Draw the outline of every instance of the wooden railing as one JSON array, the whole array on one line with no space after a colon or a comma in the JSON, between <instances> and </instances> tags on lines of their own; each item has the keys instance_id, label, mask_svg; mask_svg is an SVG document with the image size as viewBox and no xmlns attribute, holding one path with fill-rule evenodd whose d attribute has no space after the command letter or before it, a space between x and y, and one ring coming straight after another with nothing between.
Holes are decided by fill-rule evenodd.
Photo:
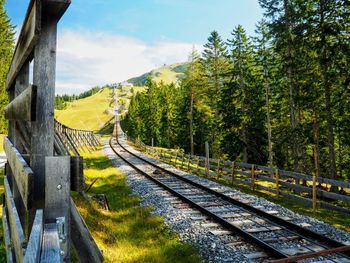
<instances>
[{"instance_id":1,"label":"wooden railing","mask_svg":"<svg viewBox=\"0 0 350 263\"><path fill-rule=\"evenodd\" d=\"M6 83L10 102L5 109L5 116L9 121L8 137L4 139L4 147L8 161L5 167L3 214L3 224L6 250L8 262L70 262L71 245L73 245L79 260L83 262L101 262L103 258L70 196L70 192L75 189L72 182L82 174L80 167L83 163L74 161L74 157L68 151L64 140L56 140L58 132L55 136L54 121L54 106L57 24L61 17L69 6L70 0L31 0L28 9L9 70ZM72 137L72 144L79 145L76 141L78 137ZM32 77L30 77L30 65L33 61ZM66 131L69 136L74 136L71 132ZM33 79L33 86L28 82Z\"/></svg>"},{"instance_id":2,"label":"wooden railing","mask_svg":"<svg viewBox=\"0 0 350 263\"><path fill-rule=\"evenodd\" d=\"M96 147L100 145L99 138L92 132L94 131L75 129L71 128L62 124L55 119L55 151L60 155L69 155L80 156L80 151L86 151L90 152L92 150L96 150Z\"/></svg>"},{"instance_id":3,"label":"wooden railing","mask_svg":"<svg viewBox=\"0 0 350 263\"><path fill-rule=\"evenodd\" d=\"M161 149L148 146L137 140L135 142L146 153L174 166L192 173L198 174L209 178L222 179L233 184L249 186L253 191L265 191L310 205L315 208L320 207L345 213L350 214L350 182L348 182L321 177L317 177L299 173L258 165L246 163L208 158L186 154L178 150ZM333 187L339 190L336 192L332 192Z\"/></svg>"}]
</instances>

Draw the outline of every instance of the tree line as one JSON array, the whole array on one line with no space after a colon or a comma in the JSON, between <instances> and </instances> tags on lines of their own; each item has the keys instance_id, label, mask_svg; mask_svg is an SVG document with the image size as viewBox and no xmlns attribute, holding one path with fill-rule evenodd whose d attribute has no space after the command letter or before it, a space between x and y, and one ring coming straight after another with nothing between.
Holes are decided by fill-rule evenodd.
<instances>
[{"instance_id":1,"label":"tree line","mask_svg":"<svg viewBox=\"0 0 350 263\"><path fill-rule=\"evenodd\" d=\"M8 72L12 57L14 48L14 28L4 8L5 2L4 0L0 0L0 112L4 113L4 109L8 103L8 98L6 88L6 77ZM7 133L8 123L4 116L4 114L0 114L0 133L3 134Z\"/></svg>"},{"instance_id":2,"label":"tree line","mask_svg":"<svg viewBox=\"0 0 350 263\"><path fill-rule=\"evenodd\" d=\"M209 141L212 157L269 165L301 172L335 178L350 178L350 26L350 6L346 0L260 0L259 2L264 11L264 18L257 24L254 36L248 36L244 28L239 25L232 30L230 38L224 41L216 31L211 32L202 54L192 51L185 77L178 86L149 81L147 90L132 97L128 111L122 124L129 136L140 139L149 145L153 137L157 146L180 147L192 154L204 154L204 142Z\"/></svg>"}]
</instances>

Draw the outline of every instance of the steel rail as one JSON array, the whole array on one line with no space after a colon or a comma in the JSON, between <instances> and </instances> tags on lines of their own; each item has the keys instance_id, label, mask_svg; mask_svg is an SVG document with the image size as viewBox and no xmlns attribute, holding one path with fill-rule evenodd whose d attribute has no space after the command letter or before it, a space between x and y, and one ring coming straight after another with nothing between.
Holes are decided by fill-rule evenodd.
<instances>
[{"instance_id":1,"label":"steel rail","mask_svg":"<svg viewBox=\"0 0 350 263\"><path fill-rule=\"evenodd\" d=\"M307 240L311 238L314 244L315 240L328 247L333 248L338 248L346 246L342 243L319 234L308 229L304 228L254 207L209 188L177 174L151 162L126 149L118 140L117 143L126 152L152 166L189 184L206 191L228 202L267 219L272 222L294 232L299 236ZM226 227L226 224L233 226L236 230L231 230L239 233L262 248L267 252L275 257L281 258L287 258L289 257L263 241L258 239L249 233L233 225L226 220L216 215L185 197L185 201L200 210L204 213L209 212L209 216L212 218L217 217L221 219L221 220L214 219L218 221L223 220L222 225ZM112 144L112 138L111 137L110 144L113 151L121 158L135 169L168 190L176 195L182 195L174 190L165 185L153 177L142 171L117 153ZM350 256L350 252L342 253L342 255ZM202 211L203 208L206 211Z\"/></svg>"}]
</instances>

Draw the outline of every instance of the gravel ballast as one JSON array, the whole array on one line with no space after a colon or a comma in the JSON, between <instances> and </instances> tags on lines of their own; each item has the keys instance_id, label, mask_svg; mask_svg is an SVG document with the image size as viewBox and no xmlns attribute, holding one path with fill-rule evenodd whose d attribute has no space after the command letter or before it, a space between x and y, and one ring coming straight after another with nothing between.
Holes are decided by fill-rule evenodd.
<instances>
[{"instance_id":1,"label":"gravel ballast","mask_svg":"<svg viewBox=\"0 0 350 263\"><path fill-rule=\"evenodd\" d=\"M104 146L104 151L114 165L120 169L126 176L127 183L135 194L141 197L141 206L150 206L154 208L153 213L164 217L166 225L179 234L182 241L194 244L198 247L200 253L207 262L258 262L262 259L253 259L262 252L259 248L246 242L239 236L220 234L225 230L204 217L197 210L187 207L181 206L180 202L176 202L177 199L145 177L139 174L122 160L116 156L109 145L108 140L106 140ZM242 200L249 201L253 206L257 206L267 211L277 211L279 217L290 217L292 222L336 240L350 245L350 234L344 231L335 228L327 224L315 219L295 213L290 210L261 198L255 197L197 176L186 173L143 154L137 152L129 146L127 149L139 154L145 159L197 182L205 184L210 184L211 188L220 188L226 193Z\"/></svg>"}]
</instances>

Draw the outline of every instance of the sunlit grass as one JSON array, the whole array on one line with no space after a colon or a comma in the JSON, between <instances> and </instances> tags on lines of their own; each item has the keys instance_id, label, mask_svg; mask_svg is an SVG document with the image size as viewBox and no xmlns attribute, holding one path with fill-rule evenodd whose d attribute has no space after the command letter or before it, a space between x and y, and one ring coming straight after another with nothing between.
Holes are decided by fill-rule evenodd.
<instances>
[{"instance_id":1,"label":"sunlit grass","mask_svg":"<svg viewBox=\"0 0 350 263\"><path fill-rule=\"evenodd\" d=\"M3 153L4 152L3 145L4 137L8 135L2 134L0 134L0 153Z\"/></svg>"},{"instance_id":2,"label":"sunlit grass","mask_svg":"<svg viewBox=\"0 0 350 263\"><path fill-rule=\"evenodd\" d=\"M55 110L55 116L58 121L72 128L81 129L92 130L96 131L102 128L113 116L113 107L111 93L112 95L112 90L107 88L100 92L86 98L74 101L68 104L67 108L63 110Z\"/></svg>"},{"instance_id":3,"label":"sunlit grass","mask_svg":"<svg viewBox=\"0 0 350 263\"><path fill-rule=\"evenodd\" d=\"M107 195L111 211L106 211L102 209L95 203L88 203L78 196L73 196L80 211L99 246L104 251L105 262L202 262L196 250L192 245L180 243L178 236L166 227L161 217L150 215L151 209L139 206L139 198L133 195L131 191L126 184L124 175L119 172L116 168L113 168L108 158L97 152L85 156L86 168L84 171L87 184L91 183L93 179L99 178L93 187L89 194L98 193L103 193Z\"/></svg>"}]
</instances>

